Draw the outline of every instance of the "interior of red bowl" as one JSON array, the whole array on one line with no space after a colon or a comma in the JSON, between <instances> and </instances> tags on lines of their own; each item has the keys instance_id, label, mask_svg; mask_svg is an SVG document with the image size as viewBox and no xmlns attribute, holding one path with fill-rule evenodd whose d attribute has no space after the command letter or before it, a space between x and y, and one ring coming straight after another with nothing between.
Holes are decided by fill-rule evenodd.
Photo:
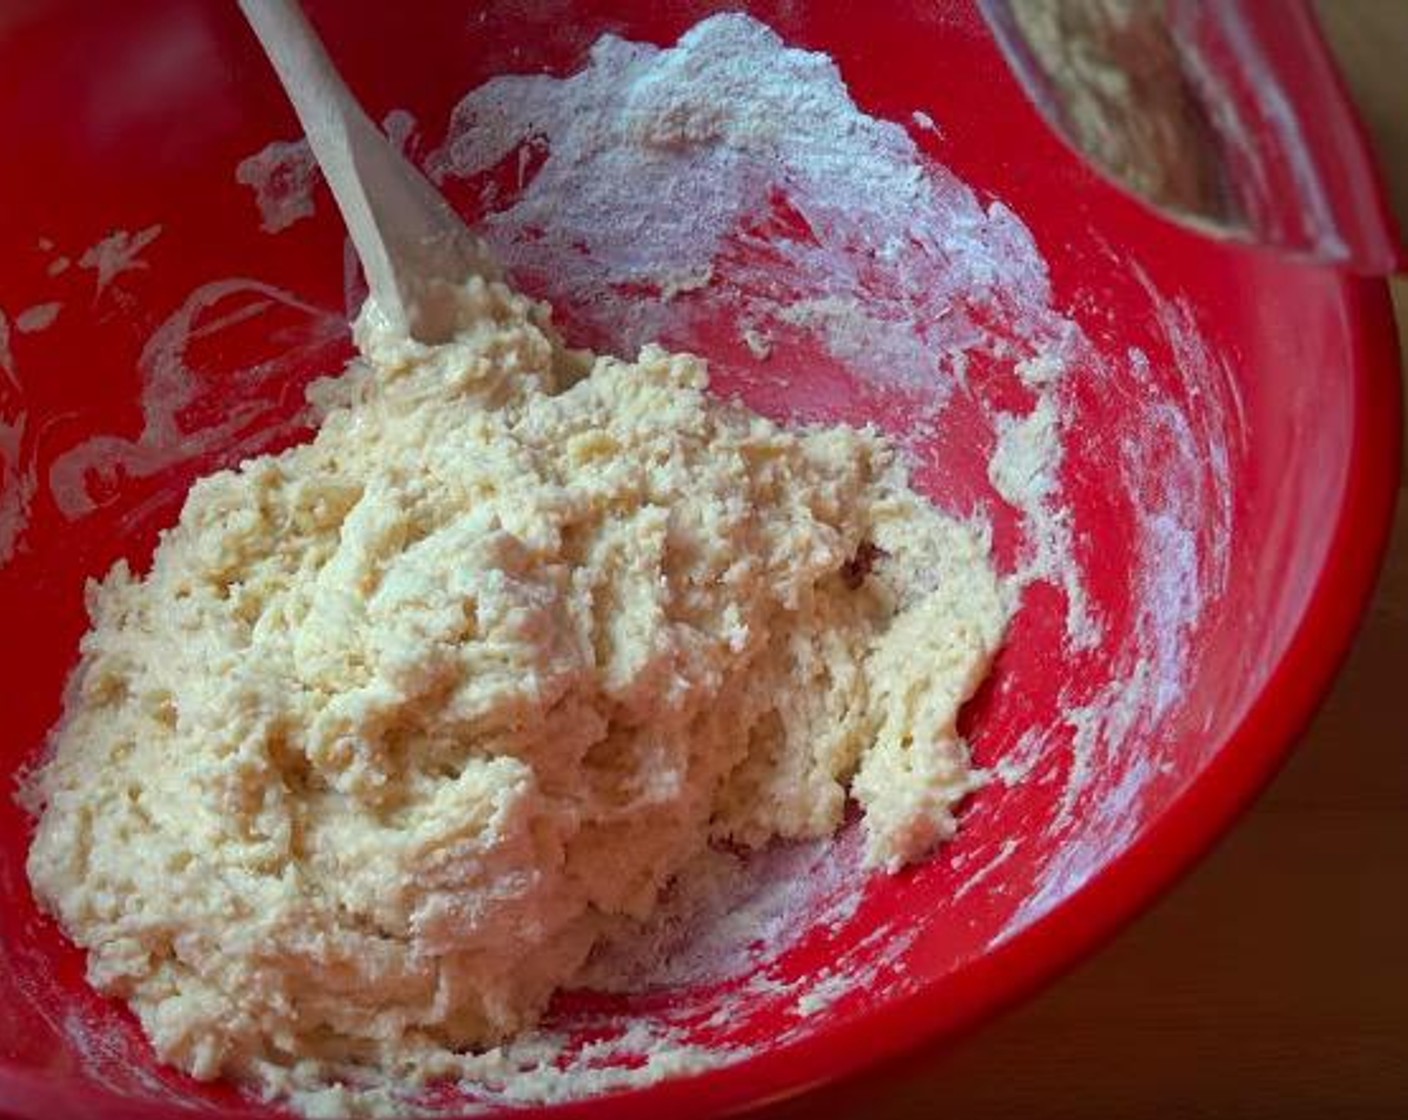
<instances>
[{"instance_id":1,"label":"interior of red bowl","mask_svg":"<svg viewBox=\"0 0 1408 1120\"><path fill-rule=\"evenodd\" d=\"M1128 914L1215 834L1266 774L1323 687L1360 607L1382 538L1396 434L1391 327L1380 287L1180 232L1096 180L1040 125L968 6L896 3L857 18L853 4L764 4L691 33L725 69L702 77L666 48L724 4L506 0L415 5L413 16L370 3L308 5L331 51L368 109L486 233L519 285L552 301L571 340L623 352L651 336L710 357L715 388L785 420L875 423L905 449L920 488L944 509L985 523L1018 605L1004 653L963 719L988 784L966 804L960 836L926 863L889 878L861 872L853 827L833 842L764 852L683 943L658 930L631 994L565 993L545 1024L565 1045L560 1093L625 1091L651 1051L698 1076L583 1106L695 1113L774 1098L973 1021L1066 961ZM0 18L0 125L18 159L0 207L0 617L5 618L3 762L15 774L40 755L85 625L82 584L121 557L145 560L194 477L306 435L303 387L351 356L346 323L362 292L338 218L272 75L232 6L168 2L107 9L55 1ZM96 1101L140 1115L237 1103L228 1087L200 1085L154 1062L128 1012L84 986L82 957L34 907L23 872L30 822L8 795L1 802L0 1108L30 1115L87 1115ZM729 81L769 126L755 150L720 154L691 121L653 178L632 181L607 150L568 160L582 96L619 116L624 78L645 71L672 82ZM482 1105L506 1102L502 1083L464 1090ZM643 221L614 223L602 207L631 203ZM536 81L473 91L502 74L537 74ZM830 162L816 157L818 129L830 137Z\"/></svg>"}]
</instances>

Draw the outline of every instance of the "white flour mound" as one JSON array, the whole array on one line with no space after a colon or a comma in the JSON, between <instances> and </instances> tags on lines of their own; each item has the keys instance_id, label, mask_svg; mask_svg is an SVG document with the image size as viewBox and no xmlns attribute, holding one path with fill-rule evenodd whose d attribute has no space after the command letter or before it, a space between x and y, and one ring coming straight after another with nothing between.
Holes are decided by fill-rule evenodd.
<instances>
[{"instance_id":1,"label":"white flour mound","mask_svg":"<svg viewBox=\"0 0 1408 1120\"><path fill-rule=\"evenodd\" d=\"M700 22L668 50L605 35L592 49L587 66L569 77L504 75L471 92L455 108L447 141L429 165L438 179L471 179L511 158L540 165L509 205L491 198L482 231L511 274L539 280L548 299L577 308L625 351L681 329L700 309L718 305L762 346L771 333L800 329L821 334L842 361L855 361L858 377L937 394L949 380L934 375L988 338L987 322L997 317L1035 345L1056 340L1069 326L1050 310L1047 272L1026 228L1001 202L984 206L952 173L924 158L903 126L861 113L829 56L790 48L771 29L745 15L722 15ZM757 227L782 207L796 227L780 236Z\"/></svg>"}]
</instances>

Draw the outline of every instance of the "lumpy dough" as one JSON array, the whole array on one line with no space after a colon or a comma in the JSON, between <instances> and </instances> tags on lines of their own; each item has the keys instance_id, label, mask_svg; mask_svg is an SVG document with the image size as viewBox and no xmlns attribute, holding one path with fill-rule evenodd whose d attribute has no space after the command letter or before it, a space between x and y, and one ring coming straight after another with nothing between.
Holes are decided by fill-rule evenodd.
<instances>
[{"instance_id":1,"label":"lumpy dough","mask_svg":"<svg viewBox=\"0 0 1408 1120\"><path fill-rule=\"evenodd\" d=\"M88 954L90 981L133 1005L160 1056L202 1078L226 1074L274 1085L289 1068L411 1070L427 1055L490 1046L533 1024L554 990L573 979L598 941L649 915L670 878L710 843L744 848L836 830L849 792L863 807L869 862L893 870L952 834L955 804L977 784L954 721L999 645L1006 615L981 533L940 514L912 492L893 453L875 433L847 428L788 430L709 394L703 361L647 347L633 363L565 350L540 307L501 286L474 280L460 292L464 326L451 344L428 348L379 328L371 307L356 326L364 359L313 390L322 425L311 443L199 480L142 578L122 562L88 591L91 620L50 759L33 776L29 793L41 815L27 866L37 896Z\"/></svg>"}]
</instances>

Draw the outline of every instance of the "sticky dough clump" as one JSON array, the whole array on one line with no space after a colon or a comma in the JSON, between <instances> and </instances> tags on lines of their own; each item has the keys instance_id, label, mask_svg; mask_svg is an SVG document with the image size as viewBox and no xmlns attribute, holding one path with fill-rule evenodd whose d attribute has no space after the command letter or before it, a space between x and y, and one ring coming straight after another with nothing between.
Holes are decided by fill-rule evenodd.
<instances>
[{"instance_id":1,"label":"sticky dough clump","mask_svg":"<svg viewBox=\"0 0 1408 1120\"><path fill-rule=\"evenodd\" d=\"M160 1056L202 1078L228 1074L272 1085L295 1067L308 1076L353 1065L410 1075L431 1055L492 1045L532 1025L554 990L572 981L599 939L649 915L672 876L711 843L748 847L835 831L849 793L862 805L870 863L893 870L952 834L954 806L976 783L954 721L1000 643L1005 615L984 539L913 494L890 448L874 433L843 428L790 430L708 395L705 363L648 346L633 363L565 351L540 307L502 286L474 280L460 294L463 327L450 344L428 348L387 331L370 308L357 323L364 360L313 392L323 418L313 441L198 481L143 577L121 562L88 592L91 622L52 755L28 791L41 814L28 865L36 895L89 954L89 977L98 988L131 1002Z\"/></svg>"}]
</instances>

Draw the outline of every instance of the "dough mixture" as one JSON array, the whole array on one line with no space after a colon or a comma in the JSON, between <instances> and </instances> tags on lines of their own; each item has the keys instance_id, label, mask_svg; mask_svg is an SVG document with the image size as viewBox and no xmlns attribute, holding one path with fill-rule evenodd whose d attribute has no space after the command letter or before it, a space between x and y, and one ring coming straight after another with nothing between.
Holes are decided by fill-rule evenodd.
<instances>
[{"instance_id":1,"label":"dough mixture","mask_svg":"<svg viewBox=\"0 0 1408 1120\"><path fill-rule=\"evenodd\" d=\"M1000 644L1006 615L982 534L937 512L910 490L897 458L875 433L841 428L790 430L708 395L705 363L648 346L634 363L564 349L539 304L477 279L460 291L463 329L450 344L427 348L381 328L373 307L356 324L364 360L312 390L322 423L312 442L198 481L143 577L121 562L88 592L91 621L51 759L30 779L29 796L41 814L28 865L36 895L88 953L91 982L132 1005L161 1057L204 1079L227 1074L268 1088L360 1067L414 1080L449 1052L489 1047L533 1025L554 990L572 982L597 943L648 917L671 878L711 843L744 848L835 831L849 792L863 808L870 864L890 870L923 856L954 831L953 808L977 783L954 721Z\"/></svg>"}]
</instances>

